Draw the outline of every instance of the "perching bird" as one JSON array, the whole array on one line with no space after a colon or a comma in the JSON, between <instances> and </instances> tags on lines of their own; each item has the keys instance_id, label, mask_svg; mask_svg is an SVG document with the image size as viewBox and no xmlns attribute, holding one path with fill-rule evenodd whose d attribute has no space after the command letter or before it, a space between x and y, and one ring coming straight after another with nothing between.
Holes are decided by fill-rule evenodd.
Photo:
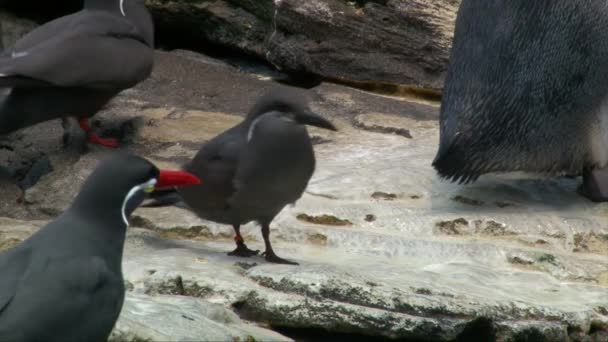
<instances>
[{"instance_id":1,"label":"perching bird","mask_svg":"<svg viewBox=\"0 0 608 342\"><path fill-rule=\"evenodd\" d=\"M153 67L154 41L153 22L142 0L85 0L83 10L47 23L35 29L22 38L11 48L0 53L0 88L10 88L10 93L0 100L0 134L4 134L48 120L60 118L77 117L90 142L112 147L118 146L116 139L102 139L95 135L88 124L88 119L101 109L107 102L124 89L132 87L148 77Z\"/></svg>"},{"instance_id":2,"label":"perching bird","mask_svg":"<svg viewBox=\"0 0 608 342\"><path fill-rule=\"evenodd\" d=\"M275 263L297 264L277 256L273 250L269 237L271 220L288 204L294 203L301 197L315 169L315 159L314 152L305 124L332 130L336 130L333 124L319 115L311 112L303 94L295 90L287 88L275 88L260 98L248 114L245 120L204 144L191 162L185 166L185 170L205 180L203 184L178 190L179 195L188 208L202 218L220 223L232 225L235 231L236 249L228 254L245 257L249 257L259 252L248 249L240 233L240 225L256 220L261 226L265 247L265 259ZM167 205L169 201L159 201L151 205Z\"/></svg>"},{"instance_id":3,"label":"perching bird","mask_svg":"<svg viewBox=\"0 0 608 342\"><path fill-rule=\"evenodd\" d=\"M583 189L592 200L608 200L608 112L606 105L608 98L608 8L604 0L577 1L565 0L463 0L458 13L450 63L445 84L440 116L440 146L433 164L440 175L453 181L472 182L485 173L519 171L551 175L583 173Z\"/></svg>"},{"instance_id":4,"label":"perching bird","mask_svg":"<svg viewBox=\"0 0 608 342\"><path fill-rule=\"evenodd\" d=\"M6 342L19 341L106 341L121 311L125 292L121 266L123 248L129 216L143 200L146 193L162 188L197 184L201 181L191 174L181 171L159 171L154 165L139 157L120 154L101 162L84 184L70 208L59 217L17 246L0 254L0 341Z\"/></svg>"}]
</instances>

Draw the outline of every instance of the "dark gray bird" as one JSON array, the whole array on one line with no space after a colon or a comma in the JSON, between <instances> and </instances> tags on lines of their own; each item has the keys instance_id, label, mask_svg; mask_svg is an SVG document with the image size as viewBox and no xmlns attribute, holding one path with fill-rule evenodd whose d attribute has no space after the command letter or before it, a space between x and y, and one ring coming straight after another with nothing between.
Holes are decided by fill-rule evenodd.
<instances>
[{"instance_id":1,"label":"dark gray bird","mask_svg":"<svg viewBox=\"0 0 608 342\"><path fill-rule=\"evenodd\" d=\"M457 18L450 64L445 84L440 116L440 146L433 165L441 176L465 183L475 181L480 175L492 172L520 171L553 175L583 173L583 189L592 200L608 200L608 173L605 168L608 161L608 55L608 7L604 0L577 1L563 0L463 0Z\"/></svg>"},{"instance_id":2,"label":"dark gray bird","mask_svg":"<svg viewBox=\"0 0 608 342\"><path fill-rule=\"evenodd\" d=\"M259 253L248 249L240 233L240 225L256 220L261 225L262 233L265 243L265 257L267 261L278 263L297 264L276 256L269 238L270 230L269 225L276 215L288 204L294 203L300 198L315 170L315 159L314 152L305 124L332 130L336 130L333 124L319 115L311 112L303 94L293 89L285 88L277 88L264 95L251 110L244 121L207 142L184 169L206 181L202 184L178 190L179 195L189 208L202 218L220 223L232 225L235 231L236 249L228 255L248 257Z\"/></svg>"},{"instance_id":3,"label":"dark gray bird","mask_svg":"<svg viewBox=\"0 0 608 342\"><path fill-rule=\"evenodd\" d=\"M183 171L160 171L153 165L142 158L120 154L101 162L85 183L72 205L65 213L17 246L0 254L0 341L6 342L49 341L106 341L121 311L125 292L121 266L123 248L129 216L144 199L145 194L159 188L197 184L201 180Z\"/></svg>"},{"instance_id":4,"label":"dark gray bird","mask_svg":"<svg viewBox=\"0 0 608 342\"><path fill-rule=\"evenodd\" d=\"M101 109L107 102L120 92L135 85L148 77L153 67L154 39L153 22L142 0L85 0L83 10L57 19L37 28L22 38L11 48L0 54L0 88L10 88L10 93L0 100L0 134L4 134L48 120L72 116L78 118L80 126L88 135L89 141L112 147L117 147L116 139L101 139L94 134L88 124L88 119Z\"/></svg>"}]
</instances>

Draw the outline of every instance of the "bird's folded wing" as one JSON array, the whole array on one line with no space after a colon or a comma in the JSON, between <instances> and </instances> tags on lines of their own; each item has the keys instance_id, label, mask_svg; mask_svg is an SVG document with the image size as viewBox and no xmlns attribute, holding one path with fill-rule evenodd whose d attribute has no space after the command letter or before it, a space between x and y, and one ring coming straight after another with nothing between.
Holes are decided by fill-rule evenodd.
<instances>
[{"instance_id":1,"label":"bird's folded wing","mask_svg":"<svg viewBox=\"0 0 608 342\"><path fill-rule=\"evenodd\" d=\"M203 147L197 156L197 162L199 159L202 163L194 163L186 168L196 173L200 172L201 179L205 179L205 183L209 187L213 188L213 194L216 200L226 201L234 192L233 179L239 160L240 141L237 139L231 139L229 135L226 139L218 139L209 143ZM224 207L225 203L220 205Z\"/></svg>"},{"instance_id":2,"label":"bird's folded wing","mask_svg":"<svg viewBox=\"0 0 608 342\"><path fill-rule=\"evenodd\" d=\"M261 194L272 192L274 188L280 186L282 176L275 166L275 158L281 158L281 155L275 155L272 146L283 143L280 138L281 134L273 131L272 129L266 129L259 133L263 135L264 139L251 139L243 146L241 151L238 165L235 171L233 183L235 188L234 195L230 198L229 203L234 206L251 205L257 202Z\"/></svg>"},{"instance_id":3,"label":"bird's folded wing","mask_svg":"<svg viewBox=\"0 0 608 342\"><path fill-rule=\"evenodd\" d=\"M264 194L265 204L280 205L283 200L277 200L294 196L305 188L311 174L296 181L289 176L293 168L301 168L302 173L308 166L300 164L297 153L304 142L291 139L291 131L283 124L283 120L269 117L258 122L253 133L254 137L247 142L241 153L238 166L234 176L235 193L230 200L230 205L256 207L259 203L260 194ZM299 181L301 189L294 188ZM273 203L274 199L278 201Z\"/></svg>"},{"instance_id":4,"label":"bird's folded wing","mask_svg":"<svg viewBox=\"0 0 608 342\"><path fill-rule=\"evenodd\" d=\"M30 260L30 253L28 249L16 247L15 249L7 251L0 255L0 321L2 321L2 314L5 308L9 305L15 294L17 286L20 282Z\"/></svg>"},{"instance_id":5,"label":"bird's folded wing","mask_svg":"<svg viewBox=\"0 0 608 342\"><path fill-rule=\"evenodd\" d=\"M153 49L147 45L135 26L123 18L103 13L97 13L82 18L78 17L64 24L61 31L52 38L37 42L30 38L26 39L26 43L18 43L11 53L0 57L0 77L22 76L51 83L58 86L115 89L128 88L147 78L153 67Z\"/></svg>"},{"instance_id":6,"label":"bird's folded wing","mask_svg":"<svg viewBox=\"0 0 608 342\"><path fill-rule=\"evenodd\" d=\"M88 311L95 301L99 302L99 294L113 293L113 297L101 298L107 300L116 300L120 295L120 287L109 291L106 285L113 276L109 271L105 262L98 257L80 258L50 259L39 257L29 263L26 271L20 270L23 274L21 276L19 286L15 288L13 283L9 289L9 293L18 293L19 302L7 303L4 313L0 311L0 342L4 334L11 336L11 332L17 331L34 317L38 317L37 330L42 331L51 331L50 323L56 322L58 315L69 321L75 321L79 319L78 314ZM119 301L107 305L121 305Z\"/></svg>"}]
</instances>

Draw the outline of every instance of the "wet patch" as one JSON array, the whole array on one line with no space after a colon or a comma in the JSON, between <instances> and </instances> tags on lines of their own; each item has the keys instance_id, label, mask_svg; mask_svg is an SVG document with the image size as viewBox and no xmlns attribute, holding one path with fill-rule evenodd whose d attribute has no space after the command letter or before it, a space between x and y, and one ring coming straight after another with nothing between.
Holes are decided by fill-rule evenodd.
<instances>
[{"instance_id":1,"label":"wet patch","mask_svg":"<svg viewBox=\"0 0 608 342\"><path fill-rule=\"evenodd\" d=\"M338 200L339 198L335 196L328 194L316 193L308 191L304 191L308 194L312 196L324 198L334 200Z\"/></svg>"},{"instance_id":2,"label":"wet patch","mask_svg":"<svg viewBox=\"0 0 608 342\"><path fill-rule=\"evenodd\" d=\"M155 224L153 222L148 219L138 215L132 215L129 219L129 226L132 227L146 228L147 229L154 230L157 228Z\"/></svg>"},{"instance_id":3,"label":"wet patch","mask_svg":"<svg viewBox=\"0 0 608 342\"><path fill-rule=\"evenodd\" d=\"M39 155L28 159L24 159L19 162L13 163L6 168L0 167L0 177L2 180L10 178L12 182L18 185L22 190L26 190L34 186L43 176L52 172L53 170L49 157L43 153Z\"/></svg>"},{"instance_id":4,"label":"wet patch","mask_svg":"<svg viewBox=\"0 0 608 342\"><path fill-rule=\"evenodd\" d=\"M332 142L332 140L319 136L313 135L310 140L313 145L320 145Z\"/></svg>"},{"instance_id":5,"label":"wet patch","mask_svg":"<svg viewBox=\"0 0 608 342\"><path fill-rule=\"evenodd\" d=\"M444 221L440 221L435 224L439 231L440 232L447 235L462 235L465 233L464 229L468 228L469 223L466 219L462 218L457 218L459 219Z\"/></svg>"},{"instance_id":6,"label":"wet patch","mask_svg":"<svg viewBox=\"0 0 608 342\"><path fill-rule=\"evenodd\" d=\"M599 274L597 278L597 281L599 285L606 287L608 287L608 272L604 272L600 274ZM608 310L606 310L606 313L603 314L608 316L608 311Z\"/></svg>"},{"instance_id":7,"label":"wet patch","mask_svg":"<svg viewBox=\"0 0 608 342\"><path fill-rule=\"evenodd\" d=\"M366 122L362 120L354 120L354 126L363 130L377 133L390 134L401 136L405 138L411 139L413 138L411 134L409 129L402 128L389 126L383 126Z\"/></svg>"},{"instance_id":8,"label":"wet patch","mask_svg":"<svg viewBox=\"0 0 608 342\"><path fill-rule=\"evenodd\" d=\"M464 204L474 206L480 206L484 205L484 202L476 199L466 197L464 196L458 195L454 197L453 196L452 201L453 201Z\"/></svg>"},{"instance_id":9,"label":"wet patch","mask_svg":"<svg viewBox=\"0 0 608 342\"><path fill-rule=\"evenodd\" d=\"M166 295L174 295L187 296L201 298L205 298L216 292L209 286L201 286L197 283L193 281L184 281L181 276L176 276L176 277L156 282L145 282L146 289L145 289L144 293L150 295L155 295L159 294Z\"/></svg>"},{"instance_id":10,"label":"wet patch","mask_svg":"<svg viewBox=\"0 0 608 342\"><path fill-rule=\"evenodd\" d=\"M232 238L232 234L223 232L214 234L209 227L205 226L178 227L170 227L166 228L157 226L151 221L143 217L134 214L129 221L129 226L143 228L154 231L162 238L177 240L204 240L218 238Z\"/></svg>"},{"instance_id":11,"label":"wet patch","mask_svg":"<svg viewBox=\"0 0 608 342\"><path fill-rule=\"evenodd\" d=\"M542 254L538 254L535 258L536 261L540 263L548 263L556 266L559 265L559 261L558 260L553 254L545 253L540 253Z\"/></svg>"},{"instance_id":12,"label":"wet patch","mask_svg":"<svg viewBox=\"0 0 608 342\"><path fill-rule=\"evenodd\" d=\"M45 175L53 171L51 163L47 155L35 160L19 184L22 189L26 190L32 187Z\"/></svg>"},{"instance_id":13,"label":"wet patch","mask_svg":"<svg viewBox=\"0 0 608 342\"><path fill-rule=\"evenodd\" d=\"M371 197L375 199L380 199L390 201L397 199L398 197L397 195L393 193L389 193L378 191L377 191L373 193L372 192Z\"/></svg>"},{"instance_id":14,"label":"wet patch","mask_svg":"<svg viewBox=\"0 0 608 342\"><path fill-rule=\"evenodd\" d=\"M314 233L316 234L309 235L308 238L308 242L319 245L326 245L328 241L328 237L325 235L318 233Z\"/></svg>"},{"instance_id":15,"label":"wet patch","mask_svg":"<svg viewBox=\"0 0 608 342\"><path fill-rule=\"evenodd\" d=\"M232 238L232 233L225 233L213 234L210 228L206 226L194 226L189 228L181 227L176 227L164 229L162 228L154 229L159 234L161 238L171 239L176 240L185 239L189 240L223 238L228 239Z\"/></svg>"},{"instance_id":16,"label":"wet patch","mask_svg":"<svg viewBox=\"0 0 608 342\"><path fill-rule=\"evenodd\" d=\"M525 256L520 255L517 255L513 256L509 256L507 259L509 263L519 265L524 265L526 266L534 264L534 260L531 259Z\"/></svg>"},{"instance_id":17,"label":"wet patch","mask_svg":"<svg viewBox=\"0 0 608 342\"><path fill-rule=\"evenodd\" d=\"M431 290L426 288L417 288L413 291L417 294L426 295L431 295L433 294Z\"/></svg>"},{"instance_id":18,"label":"wet patch","mask_svg":"<svg viewBox=\"0 0 608 342\"><path fill-rule=\"evenodd\" d=\"M587 252L599 254L604 255L608 255L608 234L591 232L586 234L578 233L574 235L574 247L573 251L578 252Z\"/></svg>"},{"instance_id":19,"label":"wet patch","mask_svg":"<svg viewBox=\"0 0 608 342\"><path fill-rule=\"evenodd\" d=\"M475 233L483 235L495 236L516 235L516 233L508 229L508 227L506 224L497 222L493 220L477 220L473 222L475 226Z\"/></svg>"},{"instance_id":20,"label":"wet patch","mask_svg":"<svg viewBox=\"0 0 608 342\"><path fill-rule=\"evenodd\" d=\"M248 270L258 265L257 263L253 262L254 263L242 262L236 262L235 261L234 266L244 270Z\"/></svg>"},{"instance_id":21,"label":"wet patch","mask_svg":"<svg viewBox=\"0 0 608 342\"><path fill-rule=\"evenodd\" d=\"M346 219L341 219L335 216L326 214L314 216L302 213L296 216L298 220L310 223L323 225L336 226L351 226L352 222Z\"/></svg>"}]
</instances>

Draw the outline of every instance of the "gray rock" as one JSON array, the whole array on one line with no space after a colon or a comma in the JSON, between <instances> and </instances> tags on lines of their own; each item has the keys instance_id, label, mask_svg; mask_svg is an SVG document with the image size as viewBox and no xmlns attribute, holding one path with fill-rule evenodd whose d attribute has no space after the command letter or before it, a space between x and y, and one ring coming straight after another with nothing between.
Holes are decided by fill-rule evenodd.
<instances>
[{"instance_id":1,"label":"gray rock","mask_svg":"<svg viewBox=\"0 0 608 342\"><path fill-rule=\"evenodd\" d=\"M460 0L393 0L389 1L299 0L222 0L218 1L160 0L146 0L155 20L160 39L169 48L182 45L195 46L205 46L209 42L265 60L279 69L299 76L316 75L329 80L353 83L363 87L383 90L399 88L406 92L419 87L436 91L442 88L448 60L455 19ZM77 2L64 0L52 11L56 15L70 13L78 9ZM28 3L32 10L23 12L35 17L40 17L41 6L50 6L39 0L20 0ZM10 33L16 21L12 18L6 22ZM269 71L269 77L282 77Z\"/></svg>"},{"instance_id":2,"label":"gray rock","mask_svg":"<svg viewBox=\"0 0 608 342\"><path fill-rule=\"evenodd\" d=\"M234 248L231 227L201 220L181 208L139 208L134 214L125 249L124 272L130 288L129 298L115 335L119 339L149 338L155 340L205 338L204 332L179 315L193 317L217 337L267 336L268 331L250 332L250 320L275 327L322 328L334 333L353 333L387 337L452 339L478 335L503 341L540 337L550 340L606 340L608 329L608 235L605 204L594 204L576 194L577 179L534 179L495 175L487 175L471 186L460 186L438 180L430 164L438 142L437 106L371 94L336 85L324 84L311 90L314 110L332 118L341 130L337 134L310 130L317 139L317 170L305 194L294 207L286 208L271 226L276 252L302 264L297 267L267 264L262 257L243 259L225 255ZM159 53L158 64L151 79L131 91L125 92L98 116L102 128L117 122L137 122L137 135L124 149L143 155L163 167L176 167L194 154L202 142L235 123L259 93L274 85L269 79L244 73L233 67L188 54ZM79 159L48 141L61 140L51 128L57 123L47 123L22 131L16 151L38 150L49 156L54 170L27 191L25 203L1 203L2 213L22 220L0 220L0 246L7 248L26 237L42 223L29 220L57 215L65 208L98 159L110 152L98 147ZM250 248L263 248L259 227L251 223L241 228ZM219 306L222 319L210 314ZM235 321L232 311L246 321Z\"/></svg>"},{"instance_id":3,"label":"gray rock","mask_svg":"<svg viewBox=\"0 0 608 342\"><path fill-rule=\"evenodd\" d=\"M128 293L119 319L109 339L110 342L127 341L290 341L290 339L266 329L261 328L244 322L233 312L220 305L189 297L173 296L152 296Z\"/></svg>"},{"instance_id":4,"label":"gray rock","mask_svg":"<svg viewBox=\"0 0 608 342\"><path fill-rule=\"evenodd\" d=\"M426 0L362 1L327 0L272 0L257 1L241 0L219 1L146 0L161 30L166 29L180 35L194 37L202 42L209 41L254 55L267 60L281 70L299 73L309 73L337 80L405 85L435 89L442 87L452 39L454 22L459 0L430 1Z\"/></svg>"}]
</instances>

